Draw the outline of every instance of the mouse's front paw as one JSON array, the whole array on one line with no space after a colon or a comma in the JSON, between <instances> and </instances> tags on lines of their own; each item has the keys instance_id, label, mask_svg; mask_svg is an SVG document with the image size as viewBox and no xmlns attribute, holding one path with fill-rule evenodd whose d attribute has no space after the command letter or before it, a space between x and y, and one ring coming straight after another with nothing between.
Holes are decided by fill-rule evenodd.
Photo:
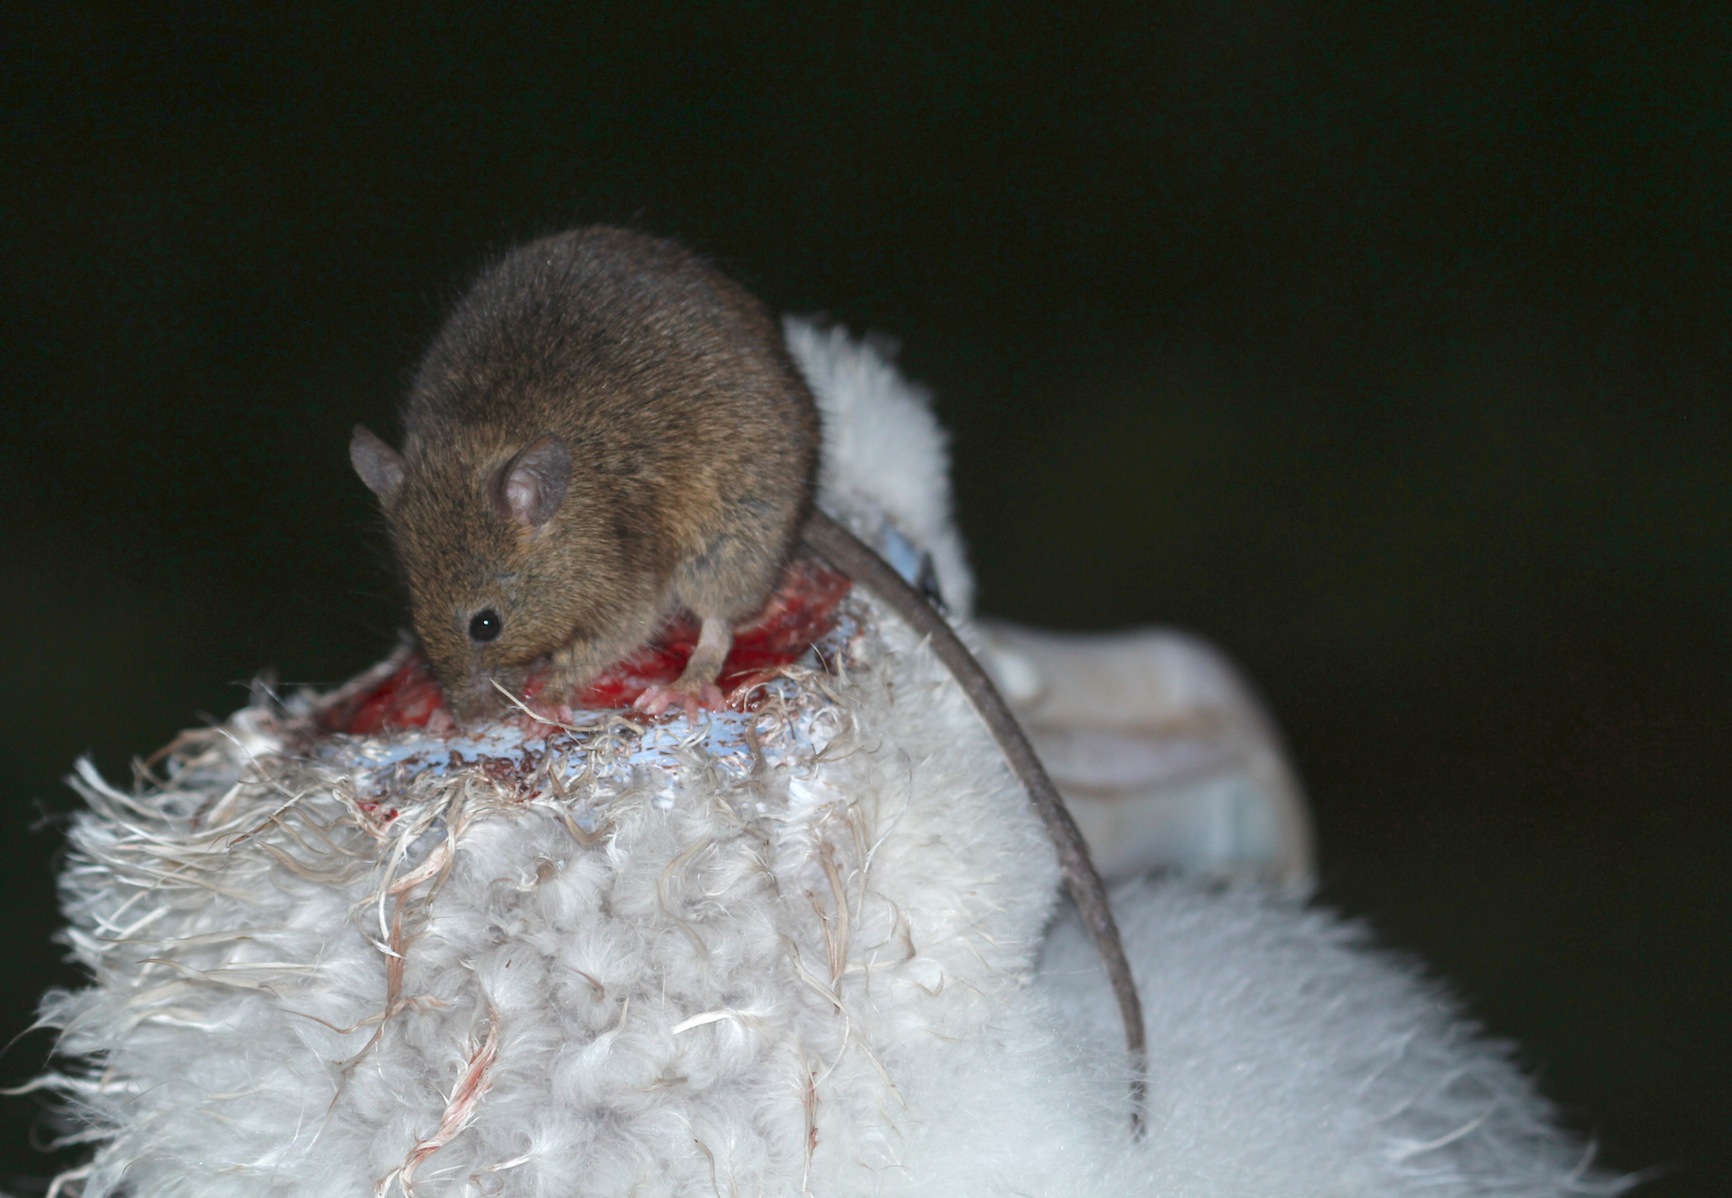
<instances>
[{"instance_id":1,"label":"mouse's front paw","mask_svg":"<svg viewBox=\"0 0 1732 1198\"><path fill-rule=\"evenodd\" d=\"M658 716L675 706L682 708L688 719L695 721L702 709L720 710L726 706L726 695L714 682L695 682L678 680L671 683L657 683L647 686L633 703L633 709L647 715Z\"/></svg>"}]
</instances>

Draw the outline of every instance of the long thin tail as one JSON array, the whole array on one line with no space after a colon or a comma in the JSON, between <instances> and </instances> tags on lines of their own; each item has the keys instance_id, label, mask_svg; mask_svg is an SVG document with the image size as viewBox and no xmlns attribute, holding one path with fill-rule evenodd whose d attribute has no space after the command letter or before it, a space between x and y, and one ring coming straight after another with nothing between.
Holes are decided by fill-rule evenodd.
<instances>
[{"instance_id":1,"label":"long thin tail","mask_svg":"<svg viewBox=\"0 0 1732 1198\"><path fill-rule=\"evenodd\" d=\"M1140 998L1101 877L1095 869L1081 833L1006 701L975 657L926 598L853 533L820 511L814 511L804 531L805 542L853 580L878 594L929 640L940 661L954 674L1023 783L1056 848L1069 893L1108 972L1120 1010L1132 1066L1133 1130L1143 1132L1147 1055Z\"/></svg>"}]
</instances>

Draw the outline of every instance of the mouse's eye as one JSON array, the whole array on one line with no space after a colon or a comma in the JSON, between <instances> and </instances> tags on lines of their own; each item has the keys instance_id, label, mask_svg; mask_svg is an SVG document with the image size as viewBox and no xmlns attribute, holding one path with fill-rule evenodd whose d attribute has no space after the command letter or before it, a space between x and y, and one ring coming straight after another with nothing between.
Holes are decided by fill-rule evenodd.
<instances>
[{"instance_id":1,"label":"mouse's eye","mask_svg":"<svg viewBox=\"0 0 1732 1198\"><path fill-rule=\"evenodd\" d=\"M503 619L495 609L487 608L477 613L469 623L469 635L473 641L480 643L491 642L499 636L502 630Z\"/></svg>"}]
</instances>

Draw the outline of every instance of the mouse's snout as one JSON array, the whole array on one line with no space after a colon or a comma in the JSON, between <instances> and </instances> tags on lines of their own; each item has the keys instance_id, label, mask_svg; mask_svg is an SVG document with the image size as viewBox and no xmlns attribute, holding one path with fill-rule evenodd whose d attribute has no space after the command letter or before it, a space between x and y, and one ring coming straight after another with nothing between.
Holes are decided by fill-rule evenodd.
<instances>
[{"instance_id":1,"label":"mouse's snout","mask_svg":"<svg viewBox=\"0 0 1732 1198\"><path fill-rule=\"evenodd\" d=\"M467 726L496 717L505 711L507 701L491 674L479 672L454 685L442 686L447 708L459 724Z\"/></svg>"}]
</instances>

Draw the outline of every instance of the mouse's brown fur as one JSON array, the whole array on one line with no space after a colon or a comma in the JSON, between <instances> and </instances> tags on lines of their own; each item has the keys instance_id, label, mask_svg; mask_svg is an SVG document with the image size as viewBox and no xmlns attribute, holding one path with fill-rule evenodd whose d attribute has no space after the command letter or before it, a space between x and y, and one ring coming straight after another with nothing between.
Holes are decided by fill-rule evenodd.
<instances>
[{"instance_id":1,"label":"mouse's brown fur","mask_svg":"<svg viewBox=\"0 0 1732 1198\"><path fill-rule=\"evenodd\" d=\"M496 701L492 679L516 693L529 669L551 661L548 695L571 690L651 636L665 616L680 607L730 627L762 608L792 551L810 504L819 437L816 408L766 307L699 257L670 242L617 228L595 227L540 240L507 255L483 275L452 313L420 366L404 411L405 440L400 458L364 430L356 430L355 465L381 498L411 600L412 622L444 690L460 717L481 713ZM501 499L502 481L546 433L562 442L567 454L552 510L539 524ZM489 608L501 617L497 640L476 642L469 624Z\"/></svg>"}]
</instances>

